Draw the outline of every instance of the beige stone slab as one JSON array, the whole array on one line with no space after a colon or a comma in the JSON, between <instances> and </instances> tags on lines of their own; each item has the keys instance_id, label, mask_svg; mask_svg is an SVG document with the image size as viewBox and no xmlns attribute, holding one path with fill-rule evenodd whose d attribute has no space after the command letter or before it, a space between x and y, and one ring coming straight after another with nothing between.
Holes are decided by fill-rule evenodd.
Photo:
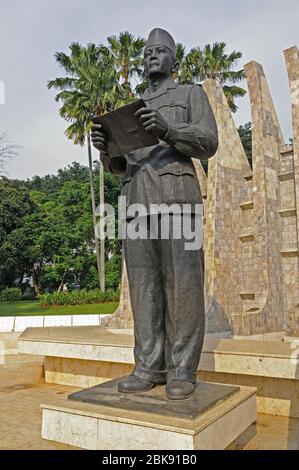
<instances>
[{"instance_id":1,"label":"beige stone slab","mask_svg":"<svg viewBox=\"0 0 299 470\"><path fill-rule=\"evenodd\" d=\"M247 340L262 341L271 341L278 342L276 341L283 342L285 339L285 332L283 331L279 331L277 332L267 333L252 335L244 337L245 336L240 336L236 335L232 336L232 339L237 340L244 340L249 341Z\"/></svg>"},{"instance_id":2,"label":"beige stone slab","mask_svg":"<svg viewBox=\"0 0 299 470\"><path fill-rule=\"evenodd\" d=\"M159 429L143 427L121 422L116 422L104 420L98 420L98 442L97 449L106 450L122 450L126 449L131 450L168 450L172 449L181 450L193 450L193 437L186 434L181 434L170 431L162 431Z\"/></svg>"},{"instance_id":3,"label":"beige stone slab","mask_svg":"<svg viewBox=\"0 0 299 470\"><path fill-rule=\"evenodd\" d=\"M99 361L104 361L130 364L134 364L133 346L129 347L105 345L86 344L43 341L21 341L19 343L19 351L24 354L34 354L38 355L60 357L76 359L80 359L84 358L88 360Z\"/></svg>"},{"instance_id":4,"label":"beige stone slab","mask_svg":"<svg viewBox=\"0 0 299 470\"><path fill-rule=\"evenodd\" d=\"M249 375L294 379L299 380L299 371L298 366L291 355L291 347L289 356L275 355L269 352L269 356L264 352L259 353L261 354L253 353L254 354L233 351L233 352L217 351L211 352L203 351L199 367L199 370L232 373L236 374Z\"/></svg>"},{"instance_id":5,"label":"beige stone slab","mask_svg":"<svg viewBox=\"0 0 299 470\"><path fill-rule=\"evenodd\" d=\"M70 444L73 446L80 447L86 449L97 449L97 419L92 417L60 412L56 410L43 409L42 430L42 438L57 441L61 443Z\"/></svg>"},{"instance_id":6,"label":"beige stone slab","mask_svg":"<svg viewBox=\"0 0 299 470\"><path fill-rule=\"evenodd\" d=\"M23 333L19 340L19 352L30 354L37 354L47 356L110 362L115 362L123 364L134 364L133 345L133 336L89 326L89 327L38 328L34 329L30 328ZM209 336L205 340L199 370L285 378L299 379L299 368L293 358L294 354L293 344L276 341L222 339Z\"/></svg>"},{"instance_id":7,"label":"beige stone slab","mask_svg":"<svg viewBox=\"0 0 299 470\"><path fill-rule=\"evenodd\" d=\"M54 343L89 345L113 347L123 347L132 348L134 344L134 339L132 334L122 334L120 330L108 330L95 326L88 326L84 327L74 327L28 328L19 336L19 342L22 346L25 341L36 343L40 342L45 343L49 342ZM290 345L281 341L267 341L247 339L232 339L213 337L213 335L206 335L203 350L206 352L212 352L238 354L242 352L247 355L267 355L273 357L289 357L291 352Z\"/></svg>"},{"instance_id":8,"label":"beige stone slab","mask_svg":"<svg viewBox=\"0 0 299 470\"><path fill-rule=\"evenodd\" d=\"M95 361L47 356L44 360L45 370L45 381L48 383L54 383L85 388L93 386L121 376L129 375L133 369L133 364L126 364L115 362L99 361Z\"/></svg>"},{"instance_id":9,"label":"beige stone slab","mask_svg":"<svg viewBox=\"0 0 299 470\"><path fill-rule=\"evenodd\" d=\"M121 330L110 330L98 327L99 326L77 326L69 327L64 327L32 328L28 328L20 335L20 340L43 341L68 343L81 344L103 345L112 346L125 346L129 347L133 345L133 336L130 334L125 334L121 333Z\"/></svg>"},{"instance_id":10,"label":"beige stone slab","mask_svg":"<svg viewBox=\"0 0 299 470\"><path fill-rule=\"evenodd\" d=\"M92 347L82 347L78 348L67 345L59 345L55 352L58 356L52 357L54 352L49 342L43 349L44 353L48 352L45 362L46 377L48 381L56 383L55 376L60 373L61 379L63 374L67 382L56 382L60 383L70 384L73 382L68 382L67 375L93 377L106 377L105 372L102 376L100 369L104 370L108 368L108 364L119 364L121 370L131 370L134 363L133 351L128 349L103 347L93 348L92 354L88 354ZM294 379L299 379L299 370L292 358L273 357L224 353L216 352L207 352L203 351L198 370L248 375ZM31 342L27 352L32 354L34 350ZM113 373L107 375L108 378L118 376ZM65 355L60 357L59 353ZM83 360L82 357L89 358Z\"/></svg>"},{"instance_id":11,"label":"beige stone slab","mask_svg":"<svg viewBox=\"0 0 299 470\"><path fill-rule=\"evenodd\" d=\"M51 403L41 405L43 412L43 438L49 439L85 448L118 450L119 449L158 449L162 450L173 449L224 449L256 419L256 408L255 389L251 387L241 387L240 391L212 408L195 420L188 420L169 417L167 420L162 416L145 413L122 410L76 402L72 402L61 399ZM97 420L97 445L93 448L94 442L94 420ZM91 438L87 444L87 434ZM82 433L82 440L80 441L80 433Z\"/></svg>"}]
</instances>

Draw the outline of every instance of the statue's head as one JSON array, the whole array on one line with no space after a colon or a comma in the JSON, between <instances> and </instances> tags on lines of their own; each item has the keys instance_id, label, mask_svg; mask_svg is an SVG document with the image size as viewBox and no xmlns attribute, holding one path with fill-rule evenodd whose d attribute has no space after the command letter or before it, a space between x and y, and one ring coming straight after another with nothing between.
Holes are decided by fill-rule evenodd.
<instances>
[{"instance_id":1,"label":"statue's head","mask_svg":"<svg viewBox=\"0 0 299 470\"><path fill-rule=\"evenodd\" d=\"M155 28L150 33L144 51L144 70L146 75L151 78L156 75L163 76L171 76L172 73L177 70L178 64L176 61L176 46L173 37L166 31L159 28Z\"/></svg>"}]
</instances>

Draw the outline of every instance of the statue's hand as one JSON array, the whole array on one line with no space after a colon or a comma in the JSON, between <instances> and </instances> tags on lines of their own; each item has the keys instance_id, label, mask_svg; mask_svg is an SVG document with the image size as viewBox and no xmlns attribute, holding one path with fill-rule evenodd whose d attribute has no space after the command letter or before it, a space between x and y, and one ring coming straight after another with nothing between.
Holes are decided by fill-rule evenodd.
<instances>
[{"instance_id":1,"label":"statue's hand","mask_svg":"<svg viewBox=\"0 0 299 470\"><path fill-rule=\"evenodd\" d=\"M139 118L145 130L150 133L162 139L167 132L168 128L168 124L159 112L159 111L146 107L144 107L135 112L135 116Z\"/></svg>"},{"instance_id":2,"label":"statue's hand","mask_svg":"<svg viewBox=\"0 0 299 470\"><path fill-rule=\"evenodd\" d=\"M108 155L107 146L107 137L100 124L95 124L92 126L91 133L91 139L94 146L94 147L102 153L106 155Z\"/></svg>"}]
</instances>

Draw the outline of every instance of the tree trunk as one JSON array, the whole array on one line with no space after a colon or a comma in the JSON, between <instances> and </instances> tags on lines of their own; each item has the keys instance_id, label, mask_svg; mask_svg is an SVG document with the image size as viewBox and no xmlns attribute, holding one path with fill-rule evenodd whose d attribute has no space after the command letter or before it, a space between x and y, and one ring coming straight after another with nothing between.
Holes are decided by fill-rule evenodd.
<instances>
[{"instance_id":1,"label":"tree trunk","mask_svg":"<svg viewBox=\"0 0 299 470\"><path fill-rule=\"evenodd\" d=\"M58 288L57 293L60 293L63 287L65 278L67 271L68 270L65 270L62 277L61 282Z\"/></svg>"},{"instance_id":2,"label":"tree trunk","mask_svg":"<svg viewBox=\"0 0 299 470\"><path fill-rule=\"evenodd\" d=\"M101 239L103 240L100 240L100 258L101 262L100 281L100 287L103 292L105 291L105 239ZM105 201L104 200L104 167L100 157L99 168L99 183L100 201L100 205L103 206Z\"/></svg>"},{"instance_id":3,"label":"tree trunk","mask_svg":"<svg viewBox=\"0 0 299 470\"><path fill-rule=\"evenodd\" d=\"M96 235L96 209L95 196L93 178L92 156L91 147L90 134L89 131L87 135L88 151L89 172L90 186L91 199L92 207L92 211L94 231L95 243L95 247L97 264L98 278L99 286L101 289L101 267L100 250L99 241Z\"/></svg>"},{"instance_id":4,"label":"tree trunk","mask_svg":"<svg viewBox=\"0 0 299 470\"><path fill-rule=\"evenodd\" d=\"M41 293L41 289L39 281L39 274L40 268L35 265L34 264L32 274L32 278L35 294L38 297Z\"/></svg>"}]
</instances>

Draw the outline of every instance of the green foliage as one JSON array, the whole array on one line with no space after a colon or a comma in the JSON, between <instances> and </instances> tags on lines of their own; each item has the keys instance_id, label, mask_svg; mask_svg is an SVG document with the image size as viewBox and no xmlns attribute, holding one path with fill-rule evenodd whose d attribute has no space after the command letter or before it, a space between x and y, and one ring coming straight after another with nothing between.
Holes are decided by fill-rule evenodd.
<instances>
[{"instance_id":1,"label":"green foliage","mask_svg":"<svg viewBox=\"0 0 299 470\"><path fill-rule=\"evenodd\" d=\"M20 300L22 301L6 302L1 302L0 317L11 316L31 316L40 315L44 316L53 315L68 315L91 314L110 314L114 313L118 306L118 302L110 302L106 303L60 306L51 306L45 307L40 305L38 301Z\"/></svg>"},{"instance_id":2,"label":"green foliage","mask_svg":"<svg viewBox=\"0 0 299 470\"><path fill-rule=\"evenodd\" d=\"M107 38L107 46L103 45L100 46L103 61L109 66L114 68L118 79L122 86L127 97L128 102L134 93L132 85L132 79L138 80L138 79L143 77L142 63L143 61L143 51L145 44L145 39L140 37L135 38L132 34L127 31L119 33L119 36L114 35Z\"/></svg>"},{"instance_id":3,"label":"green foliage","mask_svg":"<svg viewBox=\"0 0 299 470\"><path fill-rule=\"evenodd\" d=\"M24 291L22 297L22 299L23 301L27 301L32 300L32 301L36 300L36 298L34 290L32 287L27 286Z\"/></svg>"},{"instance_id":4,"label":"green foliage","mask_svg":"<svg viewBox=\"0 0 299 470\"><path fill-rule=\"evenodd\" d=\"M108 289L104 292L98 289L88 291L84 289L80 290L65 292L44 294L40 296L39 302L41 306L70 305L92 304L110 302L117 302L119 299L119 293L110 289Z\"/></svg>"},{"instance_id":5,"label":"green foliage","mask_svg":"<svg viewBox=\"0 0 299 470\"><path fill-rule=\"evenodd\" d=\"M5 288L1 293L0 297L1 301L6 302L17 301L22 299L22 293L21 289L17 288Z\"/></svg>"},{"instance_id":6,"label":"green foliage","mask_svg":"<svg viewBox=\"0 0 299 470\"><path fill-rule=\"evenodd\" d=\"M251 167L252 167L252 133L251 122L249 122L242 125L240 125L238 129L239 135L242 143L249 162Z\"/></svg>"},{"instance_id":7,"label":"green foliage","mask_svg":"<svg viewBox=\"0 0 299 470\"><path fill-rule=\"evenodd\" d=\"M181 84L187 84L198 83L210 78L219 80L221 84L230 108L234 112L238 111L235 102L236 98L244 96L246 92L244 89L236 85L245 78L245 73L243 69L238 70L234 70L242 56L241 51L235 51L227 53L225 42L216 42L213 44L206 44L203 48L197 47L192 48L187 54L185 48L182 44L178 43L177 48L176 58L179 64L179 69L176 77Z\"/></svg>"},{"instance_id":8,"label":"green foliage","mask_svg":"<svg viewBox=\"0 0 299 470\"><path fill-rule=\"evenodd\" d=\"M98 285L98 280L94 247L94 236L89 187L88 168L76 163L66 168L59 170L57 174L43 177L35 177L23 183L0 179L0 284L7 287L13 287L17 281L19 286L26 290L26 284L21 284L24 276L33 280L36 296L45 290L50 291L58 290L65 283L69 289L78 288L95 289ZM121 243L117 240L109 240L106 244L105 259L110 259L107 271L109 279L107 286L117 290L120 280L119 260L114 264L114 256L121 258ZM121 178L105 173L105 200L117 209L117 198L121 189ZM94 168L94 178L98 171L97 164ZM98 185L98 176L94 179Z\"/></svg>"},{"instance_id":9,"label":"green foliage","mask_svg":"<svg viewBox=\"0 0 299 470\"><path fill-rule=\"evenodd\" d=\"M25 247L29 240L24 232L24 228L27 218L31 218L36 209L36 205L25 186L21 182L4 179L0 179L0 284L8 286L13 286L15 282L20 282L31 263L28 259L25 253Z\"/></svg>"},{"instance_id":10,"label":"green foliage","mask_svg":"<svg viewBox=\"0 0 299 470\"><path fill-rule=\"evenodd\" d=\"M48 88L58 90L56 101L63 103L59 111L60 116L70 123L65 132L68 138L74 141L75 144L83 145L91 125L91 117L94 115L100 115L114 108L120 106L126 102L127 92L125 88L119 83L113 62L109 61L103 53L103 46L97 46L94 44L89 44L85 47L78 43L72 43L69 48L71 50L69 55L63 52L56 52L55 58L59 66L63 68L67 76L59 77L48 82Z\"/></svg>"},{"instance_id":11,"label":"green foliage","mask_svg":"<svg viewBox=\"0 0 299 470\"><path fill-rule=\"evenodd\" d=\"M106 270L106 284L107 288L112 288L110 289L116 290L120 287L121 269L122 260L120 255L116 254L113 257L107 261L105 266Z\"/></svg>"}]
</instances>

